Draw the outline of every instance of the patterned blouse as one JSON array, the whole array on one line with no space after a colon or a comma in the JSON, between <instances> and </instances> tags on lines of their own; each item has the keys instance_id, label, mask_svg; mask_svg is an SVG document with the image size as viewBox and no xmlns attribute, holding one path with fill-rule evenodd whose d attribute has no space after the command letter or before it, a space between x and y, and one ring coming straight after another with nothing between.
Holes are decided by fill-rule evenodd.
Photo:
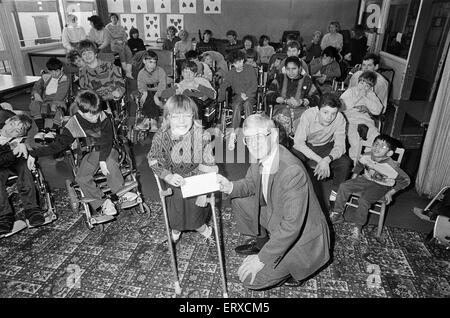
<instances>
[{"instance_id":1,"label":"patterned blouse","mask_svg":"<svg viewBox=\"0 0 450 318\"><path fill-rule=\"evenodd\" d=\"M213 154L213 147L210 134L199 127L193 126L187 134L178 138L173 138L170 128L164 131L160 129L155 135L153 139L151 149L147 156L149 164L154 173L163 179L170 174L178 174L183 177L187 177L197 175L206 172L218 171Z\"/></svg>"}]
</instances>

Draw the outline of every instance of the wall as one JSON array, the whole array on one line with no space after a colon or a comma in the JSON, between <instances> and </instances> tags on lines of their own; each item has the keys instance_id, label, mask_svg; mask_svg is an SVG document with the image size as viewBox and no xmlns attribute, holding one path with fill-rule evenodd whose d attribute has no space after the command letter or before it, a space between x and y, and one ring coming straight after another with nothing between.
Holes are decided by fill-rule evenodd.
<instances>
[{"instance_id":1,"label":"wall","mask_svg":"<svg viewBox=\"0 0 450 318\"><path fill-rule=\"evenodd\" d=\"M192 37L198 38L198 30L211 29L215 38L225 38L226 31L230 29L237 31L239 38L249 33L258 36L265 33L270 36L272 41L278 42L284 30L299 30L305 40L309 41L312 33L316 30L326 31L330 21L339 20L343 29L352 28L357 18L359 0L222 0L222 14L203 14L203 0L197 0L197 14L184 14L184 27L191 33ZM166 14L161 14L161 37L165 37L166 31ZM143 39L143 14L137 14L137 26ZM171 0L172 14L179 14L179 0ZM130 0L124 0L124 13L131 14ZM147 0L148 13L154 13L153 0Z\"/></svg>"},{"instance_id":2,"label":"wall","mask_svg":"<svg viewBox=\"0 0 450 318\"><path fill-rule=\"evenodd\" d=\"M404 78L406 69L406 60L380 50L380 65L383 67L390 68L394 69L395 75L393 83L393 87L392 98L395 99L400 99L400 93Z\"/></svg>"}]
</instances>

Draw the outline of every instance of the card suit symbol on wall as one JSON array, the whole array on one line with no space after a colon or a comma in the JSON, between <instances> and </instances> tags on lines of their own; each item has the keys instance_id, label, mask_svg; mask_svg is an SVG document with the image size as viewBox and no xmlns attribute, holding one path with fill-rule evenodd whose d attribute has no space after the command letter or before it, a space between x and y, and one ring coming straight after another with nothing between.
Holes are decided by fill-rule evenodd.
<instances>
[{"instance_id":1,"label":"card suit symbol on wall","mask_svg":"<svg viewBox=\"0 0 450 318\"><path fill-rule=\"evenodd\" d=\"M147 29L151 28L150 27L150 25L146 25Z\"/></svg>"},{"instance_id":2,"label":"card suit symbol on wall","mask_svg":"<svg viewBox=\"0 0 450 318\"><path fill-rule=\"evenodd\" d=\"M210 7L208 5L206 8L206 11L210 11Z\"/></svg>"},{"instance_id":3,"label":"card suit symbol on wall","mask_svg":"<svg viewBox=\"0 0 450 318\"><path fill-rule=\"evenodd\" d=\"M159 27L155 24L154 27L156 29Z\"/></svg>"},{"instance_id":4,"label":"card suit symbol on wall","mask_svg":"<svg viewBox=\"0 0 450 318\"><path fill-rule=\"evenodd\" d=\"M127 31L128 31L128 27L126 26L123 28Z\"/></svg>"},{"instance_id":5,"label":"card suit symbol on wall","mask_svg":"<svg viewBox=\"0 0 450 318\"><path fill-rule=\"evenodd\" d=\"M131 22L134 22L135 18L131 18Z\"/></svg>"},{"instance_id":6,"label":"card suit symbol on wall","mask_svg":"<svg viewBox=\"0 0 450 318\"><path fill-rule=\"evenodd\" d=\"M214 10L215 11L217 11L218 13L219 9L217 5Z\"/></svg>"},{"instance_id":7,"label":"card suit symbol on wall","mask_svg":"<svg viewBox=\"0 0 450 318\"><path fill-rule=\"evenodd\" d=\"M184 1L182 5L183 8L187 7L186 3Z\"/></svg>"},{"instance_id":8,"label":"card suit symbol on wall","mask_svg":"<svg viewBox=\"0 0 450 318\"><path fill-rule=\"evenodd\" d=\"M153 18L156 22L158 18L159 17L155 16Z\"/></svg>"},{"instance_id":9,"label":"card suit symbol on wall","mask_svg":"<svg viewBox=\"0 0 450 318\"><path fill-rule=\"evenodd\" d=\"M128 18L122 18L123 22L126 23L127 19Z\"/></svg>"},{"instance_id":10,"label":"card suit symbol on wall","mask_svg":"<svg viewBox=\"0 0 450 318\"><path fill-rule=\"evenodd\" d=\"M165 7L164 3L161 3L161 9L164 9Z\"/></svg>"},{"instance_id":11,"label":"card suit symbol on wall","mask_svg":"<svg viewBox=\"0 0 450 318\"><path fill-rule=\"evenodd\" d=\"M145 17L148 22L149 18L149 17L147 16Z\"/></svg>"},{"instance_id":12,"label":"card suit symbol on wall","mask_svg":"<svg viewBox=\"0 0 450 318\"><path fill-rule=\"evenodd\" d=\"M173 25L174 22L174 19L170 19L170 21Z\"/></svg>"},{"instance_id":13,"label":"card suit symbol on wall","mask_svg":"<svg viewBox=\"0 0 450 318\"><path fill-rule=\"evenodd\" d=\"M150 24L153 25L154 21L150 21Z\"/></svg>"},{"instance_id":14,"label":"card suit symbol on wall","mask_svg":"<svg viewBox=\"0 0 450 318\"><path fill-rule=\"evenodd\" d=\"M142 10L141 6L139 4L137 7L137 10Z\"/></svg>"},{"instance_id":15,"label":"card suit symbol on wall","mask_svg":"<svg viewBox=\"0 0 450 318\"><path fill-rule=\"evenodd\" d=\"M175 20L174 25L177 26L178 24L177 20L176 22Z\"/></svg>"},{"instance_id":16,"label":"card suit symbol on wall","mask_svg":"<svg viewBox=\"0 0 450 318\"><path fill-rule=\"evenodd\" d=\"M195 5L191 2L189 6L191 8L195 7L193 6Z\"/></svg>"},{"instance_id":17,"label":"card suit symbol on wall","mask_svg":"<svg viewBox=\"0 0 450 318\"><path fill-rule=\"evenodd\" d=\"M152 36L148 33L147 32L147 37L150 38Z\"/></svg>"},{"instance_id":18,"label":"card suit symbol on wall","mask_svg":"<svg viewBox=\"0 0 450 318\"><path fill-rule=\"evenodd\" d=\"M178 23L181 23L181 19L177 19Z\"/></svg>"},{"instance_id":19,"label":"card suit symbol on wall","mask_svg":"<svg viewBox=\"0 0 450 318\"><path fill-rule=\"evenodd\" d=\"M158 38L159 36L156 32L154 36L156 38Z\"/></svg>"},{"instance_id":20,"label":"card suit symbol on wall","mask_svg":"<svg viewBox=\"0 0 450 318\"><path fill-rule=\"evenodd\" d=\"M177 27L180 32L182 30L182 26L180 25Z\"/></svg>"}]
</instances>

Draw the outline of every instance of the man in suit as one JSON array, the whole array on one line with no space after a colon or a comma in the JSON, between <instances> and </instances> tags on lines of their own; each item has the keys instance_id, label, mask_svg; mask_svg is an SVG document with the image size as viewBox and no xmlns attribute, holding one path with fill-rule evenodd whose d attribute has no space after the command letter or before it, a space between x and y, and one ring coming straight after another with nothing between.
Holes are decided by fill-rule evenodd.
<instances>
[{"instance_id":1,"label":"man in suit","mask_svg":"<svg viewBox=\"0 0 450 318\"><path fill-rule=\"evenodd\" d=\"M254 244L238 247L237 251L243 254L249 254L238 270L239 277L246 288L257 290L275 287L284 283L290 286L299 286L327 263L330 257L329 248L329 229L307 173L301 161L278 143L278 133L273 121L263 114L253 114L246 118L243 125L244 141L253 157L259 162L251 165L245 178L237 181L231 182L221 175L217 175L221 191L230 197L238 229L243 234L258 238Z\"/></svg>"}]
</instances>

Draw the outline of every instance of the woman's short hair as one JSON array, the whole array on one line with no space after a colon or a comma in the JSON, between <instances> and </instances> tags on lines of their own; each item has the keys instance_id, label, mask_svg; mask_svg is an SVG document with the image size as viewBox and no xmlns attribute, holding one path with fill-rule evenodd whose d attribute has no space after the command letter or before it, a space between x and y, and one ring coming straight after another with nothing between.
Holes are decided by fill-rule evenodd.
<instances>
[{"instance_id":1,"label":"woman's short hair","mask_svg":"<svg viewBox=\"0 0 450 318\"><path fill-rule=\"evenodd\" d=\"M92 22L94 28L99 31L103 29L104 28L104 24L101 18L97 15L91 15L87 20L91 22Z\"/></svg>"},{"instance_id":2,"label":"woman's short hair","mask_svg":"<svg viewBox=\"0 0 450 318\"><path fill-rule=\"evenodd\" d=\"M163 114L164 120L162 126L162 131L170 129L169 116L175 113L187 112L192 113L194 122L195 125L200 126L202 125L199 121L198 108L195 102L189 97L185 95L180 94L178 95L174 95L169 98L164 105L163 110Z\"/></svg>"},{"instance_id":3,"label":"woman's short hair","mask_svg":"<svg viewBox=\"0 0 450 318\"><path fill-rule=\"evenodd\" d=\"M114 13L110 13L109 17L110 16L111 19L114 15L119 21L119 17L118 14Z\"/></svg>"},{"instance_id":4,"label":"woman's short hair","mask_svg":"<svg viewBox=\"0 0 450 318\"><path fill-rule=\"evenodd\" d=\"M243 44L246 41L250 41L251 43L251 47L252 49L255 45L255 38L251 35L245 35L242 40Z\"/></svg>"},{"instance_id":5,"label":"woman's short hair","mask_svg":"<svg viewBox=\"0 0 450 318\"><path fill-rule=\"evenodd\" d=\"M94 91L90 90L84 90L79 92L76 98L76 101L78 105L79 109L82 113L86 113L88 112L92 114L97 114L101 112L100 101L101 101L99 96Z\"/></svg>"},{"instance_id":6,"label":"woman's short hair","mask_svg":"<svg viewBox=\"0 0 450 318\"><path fill-rule=\"evenodd\" d=\"M331 21L329 24L328 31L331 25L334 25L336 28L336 32L339 32L341 30L340 23L337 21Z\"/></svg>"},{"instance_id":7,"label":"woman's short hair","mask_svg":"<svg viewBox=\"0 0 450 318\"><path fill-rule=\"evenodd\" d=\"M263 46L265 40L269 41L270 43L270 37L267 35L261 35L259 39L259 45L262 46Z\"/></svg>"},{"instance_id":8,"label":"woman's short hair","mask_svg":"<svg viewBox=\"0 0 450 318\"><path fill-rule=\"evenodd\" d=\"M230 36L237 37L237 32L233 30L229 30L226 32L226 36Z\"/></svg>"}]
</instances>

